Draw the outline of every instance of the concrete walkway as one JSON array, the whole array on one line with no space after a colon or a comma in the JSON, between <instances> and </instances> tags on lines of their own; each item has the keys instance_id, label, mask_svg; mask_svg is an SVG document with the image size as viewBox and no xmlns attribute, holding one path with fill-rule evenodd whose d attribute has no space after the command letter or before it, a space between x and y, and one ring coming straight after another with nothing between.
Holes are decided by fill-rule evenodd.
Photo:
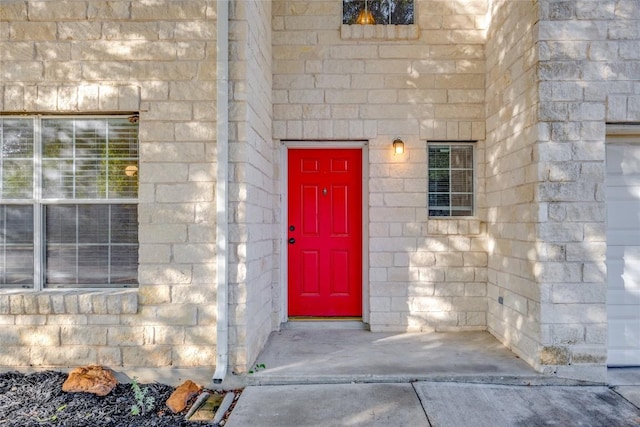
<instances>
[{"instance_id":1,"label":"concrete walkway","mask_svg":"<svg viewBox=\"0 0 640 427\"><path fill-rule=\"evenodd\" d=\"M265 368L246 377L246 387L227 423L227 427L262 426L466 426L483 427L552 425L573 426L640 426L640 369L610 370L610 385L591 385L539 374L488 334L483 332L406 334L376 333L354 330L293 330L275 333L256 362Z\"/></svg>"},{"instance_id":2,"label":"concrete walkway","mask_svg":"<svg viewBox=\"0 0 640 427\"><path fill-rule=\"evenodd\" d=\"M427 419L416 393L411 384L336 384L328 385L322 384L275 386L255 386L245 388L225 427L243 427L250 426L277 427L294 426L298 427L337 426L422 426L427 425Z\"/></svg>"},{"instance_id":3,"label":"concrete walkway","mask_svg":"<svg viewBox=\"0 0 640 427\"><path fill-rule=\"evenodd\" d=\"M401 384L327 384L272 386L251 386L246 388L227 422L226 427L264 427L367 426L405 426L464 427L541 426L545 425L566 426L640 426L640 410L611 389L603 386L508 386L500 385L438 382L417 382Z\"/></svg>"},{"instance_id":4,"label":"concrete walkway","mask_svg":"<svg viewBox=\"0 0 640 427\"><path fill-rule=\"evenodd\" d=\"M433 333L377 333L360 330L302 330L292 329L274 333L257 360L257 364L264 364L266 368L246 377L249 385L358 382L406 382L414 380L444 380L453 378L476 377L543 377L488 333L483 332Z\"/></svg>"}]
</instances>

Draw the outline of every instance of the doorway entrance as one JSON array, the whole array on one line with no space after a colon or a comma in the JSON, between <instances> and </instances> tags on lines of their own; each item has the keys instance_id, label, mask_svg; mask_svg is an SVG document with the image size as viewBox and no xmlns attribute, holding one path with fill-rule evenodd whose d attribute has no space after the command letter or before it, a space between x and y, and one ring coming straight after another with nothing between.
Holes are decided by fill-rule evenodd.
<instances>
[{"instance_id":1,"label":"doorway entrance","mask_svg":"<svg viewBox=\"0 0 640 427\"><path fill-rule=\"evenodd\" d=\"M288 221L287 225L288 257L288 316L293 317L362 317L362 150L350 148L293 148L288 150Z\"/></svg>"}]
</instances>

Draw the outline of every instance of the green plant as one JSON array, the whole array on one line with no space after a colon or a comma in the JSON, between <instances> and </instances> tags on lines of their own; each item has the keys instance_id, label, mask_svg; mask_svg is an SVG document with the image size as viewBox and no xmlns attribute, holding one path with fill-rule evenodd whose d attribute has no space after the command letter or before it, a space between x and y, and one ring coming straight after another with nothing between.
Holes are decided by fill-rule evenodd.
<instances>
[{"instance_id":1,"label":"green plant","mask_svg":"<svg viewBox=\"0 0 640 427\"><path fill-rule=\"evenodd\" d=\"M261 370L266 369L266 365L264 364L265 363L255 364L254 368L248 371L249 374L252 374Z\"/></svg>"},{"instance_id":2,"label":"green plant","mask_svg":"<svg viewBox=\"0 0 640 427\"><path fill-rule=\"evenodd\" d=\"M147 387L141 388L137 380L137 377L133 377L131 384L131 387L134 393L134 397L137 403L133 405L131 409L131 414L135 416L146 413L151 410L155 402L155 398L152 396L148 396L149 389Z\"/></svg>"},{"instance_id":3,"label":"green plant","mask_svg":"<svg viewBox=\"0 0 640 427\"><path fill-rule=\"evenodd\" d=\"M56 409L56 414L55 414L48 418L44 419L38 419L39 422L46 422L50 421L54 422L58 421L58 414L64 410L68 406L65 404Z\"/></svg>"}]
</instances>

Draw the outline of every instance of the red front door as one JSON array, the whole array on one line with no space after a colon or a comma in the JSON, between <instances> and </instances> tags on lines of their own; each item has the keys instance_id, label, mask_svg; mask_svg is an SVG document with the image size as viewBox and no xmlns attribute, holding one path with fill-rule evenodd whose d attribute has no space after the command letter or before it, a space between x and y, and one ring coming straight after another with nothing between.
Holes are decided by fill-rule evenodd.
<instances>
[{"instance_id":1,"label":"red front door","mask_svg":"<svg viewBox=\"0 0 640 427\"><path fill-rule=\"evenodd\" d=\"M289 149L288 156L288 309L289 316L349 316L358 317L362 315L362 154L361 149Z\"/></svg>"}]
</instances>

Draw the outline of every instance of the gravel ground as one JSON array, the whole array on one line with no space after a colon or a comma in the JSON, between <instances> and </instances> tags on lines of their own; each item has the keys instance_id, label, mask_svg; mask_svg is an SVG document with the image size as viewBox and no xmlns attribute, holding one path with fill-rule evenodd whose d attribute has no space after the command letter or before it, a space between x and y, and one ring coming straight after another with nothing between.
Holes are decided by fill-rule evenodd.
<instances>
[{"instance_id":1,"label":"gravel ground","mask_svg":"<svg viewBox=\"0 0 640 427\"><path fill-rule=\"evenodd\" d=\"M0 427L62 426L75 427L97 426L106 427L138 426L142 427L187 426L206 425L199 422L186 422L183 414L173 414L164 404L175 388L162 384L140 384L141 388L148 388L148 396L154 397L155 405L147 413L135 416L131 414L131 410L136 401L130 384L118 384L109 395L102 397L87 393L67 393L62 391L62 386L68 375L53 370L26 375L14 372L0 374Z\"/></svg>"}]
</instances>

